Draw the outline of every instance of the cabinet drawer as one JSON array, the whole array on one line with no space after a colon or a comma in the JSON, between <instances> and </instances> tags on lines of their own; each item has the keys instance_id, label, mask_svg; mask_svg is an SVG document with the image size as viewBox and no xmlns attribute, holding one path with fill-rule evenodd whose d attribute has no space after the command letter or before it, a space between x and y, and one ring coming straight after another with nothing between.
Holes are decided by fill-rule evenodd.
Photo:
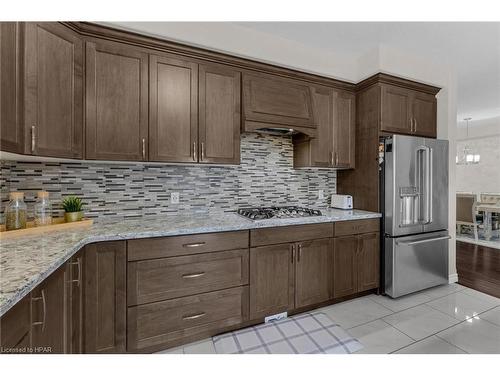
<instances>
[{"instance_id":1,"label":"cabinet drawer","mask_svg":"<svg viewBox=\"0 0 500 375\"><path fill-rule=\"evenodd\" d=\"M250 232L250 243L252 247L258 246L301 241L323 238L333 237L333 223L322 223L320 224L315 224L299 225L282 227L264 228L252 230Z\"/></svg>"},{"instance_id":2,"label":"cabinet drawer","mask_svg":"<svg viewBox=\"0 0 500 375\"><path fill-rule=\"evenodd\" d=\"M239 287L220 291L132 307L128 307L128 351L139 351L147 348L159 346L173 346L195 339L207 337L221 331L225 328L239 324L246 320L248 315L248 287Z\"/></svg>"},{"instance_id":3,"label":"cabinet drawer","mask_svg":"<svg viewBox=\"0 0 500 375\"><path fill-rule=\"evenodd\" d=\"M128 260L131 261L185 255L212 252L227 250L248 248L248 231L236 231L234 232L229 232L202 234L181 236L154 238L131 240L128 241Z\"/></svg>"},{"instance_id":4,"label":"cabinet drawer","mask_svg":"<svg viewBox=\"0 0 500 375\"><path fill-rule=\"evenodd\" d=\"M128 306L175 298L243 285L248 283L248 249L238 250L161 259L137 261L128 263Z\"/></svg>"},{"instance_id":5,"label":"cabinet drawer","mask_svg":"<svg viewBox=\"0 0 500 375\"><path fill-rule=\"evenodd\" d=\"M380 228L379 219L365 219L361 220L357 220L338 222L335 223L335 237L348 235L355 234L367 233L372 232L379 232Z\"/></svg>"}]
</instances>

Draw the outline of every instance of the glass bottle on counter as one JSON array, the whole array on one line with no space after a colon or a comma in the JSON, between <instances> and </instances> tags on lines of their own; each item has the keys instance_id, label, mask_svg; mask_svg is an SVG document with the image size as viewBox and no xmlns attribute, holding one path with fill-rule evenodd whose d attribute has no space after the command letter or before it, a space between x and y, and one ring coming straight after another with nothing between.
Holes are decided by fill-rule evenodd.
<instances>
[{"instance_id":1,"label":"glass bottle on counter","mask_svg":"<svg viewBox=\"0 0 500 375\"><path fill-rule=\"evenodd\" d=\"M49 200L49 193L46 191L39 191L37 194L37 200L35 204L34 210L35 218L35 226L39 226L50 225L52 222L52 215L51 204Z\"/></svg>"},{"instance_id":2,"label":"glass bottle on counter","mask_svg":"<svg viewBox=\"0 0 500 375\"><path fill-rule=\"evenodd\" d=\"M27 206L24 200L24 193L20 192L11 192L9 195L10 202L8 204L5 211L5 217L6 229L7 231L11 230L22 229L26 228L27 212Z\"/></svg>"}]
</instances>

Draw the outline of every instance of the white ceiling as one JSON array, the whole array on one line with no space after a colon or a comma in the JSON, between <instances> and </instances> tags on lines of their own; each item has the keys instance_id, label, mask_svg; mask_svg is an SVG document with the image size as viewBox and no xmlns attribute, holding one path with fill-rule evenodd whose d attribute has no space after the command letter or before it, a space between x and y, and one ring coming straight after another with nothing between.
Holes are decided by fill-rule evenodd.
<instances>
[{"instance_id":1,"label":"white ceiling","mask_svg":"<svg viewBox=\"0 0 500 375\"><path fill-rule=\"evenodd\" d=\"M315 22L239 22L237 25L298 42L307 46L348 55L355 59L381 45L385 45L416 54L433 62L446 64L456 69L458 80L458 118L471 117L476 119L500 116L500 23L470 22L466 23L450 22Z\"/></svg>"}]
</instances>

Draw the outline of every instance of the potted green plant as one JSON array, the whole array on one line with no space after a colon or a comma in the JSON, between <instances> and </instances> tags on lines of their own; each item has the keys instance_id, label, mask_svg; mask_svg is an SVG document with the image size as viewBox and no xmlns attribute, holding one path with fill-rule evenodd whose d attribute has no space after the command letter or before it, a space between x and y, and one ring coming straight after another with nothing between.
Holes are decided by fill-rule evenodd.
<instances>
[{"instance_id":1,"label":"potted green plant","mask_svg":"<svg viewBox=\"0 0 500 375\"><path fill-rule=\"evenodd\" d=\"M62 205L65 212L64 216L66 222L74 222L82 220L83 216L83 203L80 197L73 196L68 196L62 200Z\"/></svg>"}]
</instances>

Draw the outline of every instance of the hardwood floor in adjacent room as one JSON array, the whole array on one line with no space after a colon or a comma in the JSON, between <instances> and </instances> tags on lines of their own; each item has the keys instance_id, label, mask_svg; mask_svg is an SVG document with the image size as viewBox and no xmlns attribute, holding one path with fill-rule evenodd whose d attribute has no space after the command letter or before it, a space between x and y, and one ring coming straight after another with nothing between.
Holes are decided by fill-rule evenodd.
<instances>
[{"instance_id":1,"label":"hardwood floor in adjacent room","mask_svg":"<svg viewBox=\"0 0 500 375\"><path fill-rule=\"evenodd\" d=\"M483 246L457 241L457 248L456 257L458 277L458 282L463 285L500 298L500 250Z\"/></svg>"}]
</instances>

